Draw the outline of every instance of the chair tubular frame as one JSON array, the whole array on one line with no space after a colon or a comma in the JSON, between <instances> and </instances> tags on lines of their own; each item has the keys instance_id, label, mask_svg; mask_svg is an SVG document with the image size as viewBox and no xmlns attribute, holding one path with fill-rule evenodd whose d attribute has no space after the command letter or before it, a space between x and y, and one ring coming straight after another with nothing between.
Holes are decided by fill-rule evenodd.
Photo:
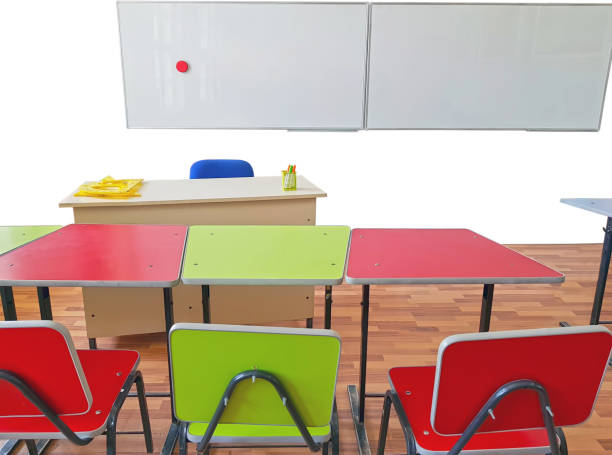
<instances>
[{"instance_id":1,"label":"chair tubular frame","mask_svg":"<svg viewBox=\"0 0 612 455\"><path fill-rule=\"evenodd\" d=\"M111 409L106 426L106 430L102 434L106 434L107 444L107 455L116 455L116 434L144 434L147 453L153 453L153 442L143 379L140 370L134 370L126 379ZM21 392L25 398L29 401L70 441L79 446L88 445L94 438L82 438L72 431L49 405L26 383L9 370L0 370L0 380L8 382ZM143 431L134 431L120 432L116 430L118 414L134 382L136 385L142 423ZM29 455L39 455L35 440L25 440Z\"/></svg>"},{"instance_id":2,"label":"chair tubular frame","mask_svg":"<svg viewBox=\"0 0 612 455\"><path fill-rule=\"evenodd\" d=\"M285 388L279 380L271 373L260 370L245 370L232 378L225 390L209 423L206 431L202 439L197 445L197 454L202 455L208 455L211 448L257 447L303 447L303 445L296 444L288 445L234 445L216 444L212 446L210 442L235 389L240 382L247 380L261 379L268 382L274 387L279 397L283 402L300 433L307 447L314 453L322 449L323 455L328 455L329 441L321 444L314 441ZM336 403L334 399L331 428L332 455L339 455L338 419ZM187 455L187 431L189 422L181 421L179 432L179 455Z\"/></svg>"},{"instance_id":3,"label":"chair tubular frame","mask_svg":"<svg viewBox=\"0 0 612 455\"><path fill-rule=\"evenodd\" d=\"M458 455L503 398L518 390L530 389L535 391L538 395L542 416L548 436L551 451L550 455L567 455L567 446L564 434L561 428L555 428L549 399L545 388L537 382L532 380L516 380L503 385L491 396L472 420L453 447L448 451L447 455ZM384 455L390 414L391 403L398 416L404 435L408 455L417 455L416 441L406 413L396 392L392 390L388 390L385 395L382 415L377 455Z\"/></svg>"}]
</instances>

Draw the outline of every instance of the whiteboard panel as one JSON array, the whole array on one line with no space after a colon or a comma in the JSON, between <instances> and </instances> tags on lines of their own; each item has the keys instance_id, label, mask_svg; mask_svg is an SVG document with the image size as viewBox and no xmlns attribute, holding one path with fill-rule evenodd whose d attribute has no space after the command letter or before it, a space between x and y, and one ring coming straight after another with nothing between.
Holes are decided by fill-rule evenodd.
<instances>
[{"instance_id":1,"label":"whiteboard panel","mask_svg":"<svg viewBox=\"0 0 612 455\"><path fill-rule=\"evenodd\" d=\"M161 128L268 128L363 129L367 30L367 4L357 4L135 2L118 2L127 119L128 127ZM190 65L186 72L179 72L175 65L182 59Z\"/></svg>"},{"instance_id":2,"label":"whiteboard panel","mask_svg":"<svg viewBox=\"0 0 612 455\"><path fill-rule=\"evenodd\" d=\"M612 48L612 5L461 4L372 4L367 128L473 129L599 130Z\"/></svg>"}]
</instances>

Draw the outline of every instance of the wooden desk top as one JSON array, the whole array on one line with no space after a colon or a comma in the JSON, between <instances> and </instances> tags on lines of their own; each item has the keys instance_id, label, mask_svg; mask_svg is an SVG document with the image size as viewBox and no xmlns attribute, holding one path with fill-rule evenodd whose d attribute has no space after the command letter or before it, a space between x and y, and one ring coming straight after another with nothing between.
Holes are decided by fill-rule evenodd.
<instances>
[{"instance_id":1,"label":"wooden desk top","mask_svg":"<svg viewBox=\"0 0 612 455\"><path fill-rule=\"evenodd\" d=\"M187 226L143 225L100 225L72 224L60 229L0 256L0 286L74 286L115 287L166 287L175 286L179 281L187 230Z\"/></svg>"},{"instance_id":2,"label":"wooden desk top","mask_svg":"<svg viewBox=\"0 0 612 455\"><path fill-rule=\"evenodd\" d=\"M283 191L281 185L281 176L272 176L241 178L166 180L145 180L140 191L141 197L125 199L109 199L89 197L74 197L76 189L59 203L59 207L92 207L179 204L210 202L220 202L307 198L326 197L326 193L302 176L298 174L297 191Z\"/></svg>"},{"instance_id":3,"label":"wooden desk top","mask_svg":"<svg viewBox=\"0 0 612 455\"><path fill-rule=\"evenodd\" d=\"M350 284L483 284L556 283L564 281L564 275L530 258L466 229L353 229L351 236L346 281Z\"/></svg>"}]
</instances>

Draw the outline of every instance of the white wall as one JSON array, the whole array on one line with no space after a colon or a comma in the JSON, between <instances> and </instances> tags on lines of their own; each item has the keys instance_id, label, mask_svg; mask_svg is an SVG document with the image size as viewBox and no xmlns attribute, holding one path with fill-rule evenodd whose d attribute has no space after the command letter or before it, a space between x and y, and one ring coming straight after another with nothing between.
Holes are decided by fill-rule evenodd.
<instances>
[{"instance_id":1,"label":"white wall","mask_svg":"<svg viewBox=\"0 0 612 455\"><path fill-rule=\"evenodd\" d=\"M142 177L146 179L186 178L191 162L206 157L240 157L253 163L257 175L275 175L289 163L296 163L299 171L328 192L329 198L319 201L318 224L347 224L354 227L382 226L397 227L468 227L495 240L507 243L542 243L601 242L604 217L559 204L560 197L612 197L610 178L612 167L612 113L608 104L600 133L580 133L469 131L375 131L343 133L265 131L127 130L125 124L116 7L113 0L67 1L30 0L5 2L0 17L0 192L1 196L0 225L71 223L72 211L58 208L56 203L84 180L95 180L109 174L117 178Z\"/></svg>"}]
</instances>

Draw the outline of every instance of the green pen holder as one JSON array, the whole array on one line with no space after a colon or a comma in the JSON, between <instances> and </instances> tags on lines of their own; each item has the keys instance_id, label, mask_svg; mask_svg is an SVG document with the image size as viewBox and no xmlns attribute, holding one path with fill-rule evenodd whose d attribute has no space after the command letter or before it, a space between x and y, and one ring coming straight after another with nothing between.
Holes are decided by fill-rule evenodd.
<instances>
[{"instance_id":1,"label":"green pen holder","mask_svg":"<svg viewBox=\"0 0 612 455\"><path fill-rule=\"evenodd\" d=\"M283 169L282 174L282 185L283 191L295 191L297 187L297 175L294 173L289 173Z\"/></svg>"}]
</instances>

